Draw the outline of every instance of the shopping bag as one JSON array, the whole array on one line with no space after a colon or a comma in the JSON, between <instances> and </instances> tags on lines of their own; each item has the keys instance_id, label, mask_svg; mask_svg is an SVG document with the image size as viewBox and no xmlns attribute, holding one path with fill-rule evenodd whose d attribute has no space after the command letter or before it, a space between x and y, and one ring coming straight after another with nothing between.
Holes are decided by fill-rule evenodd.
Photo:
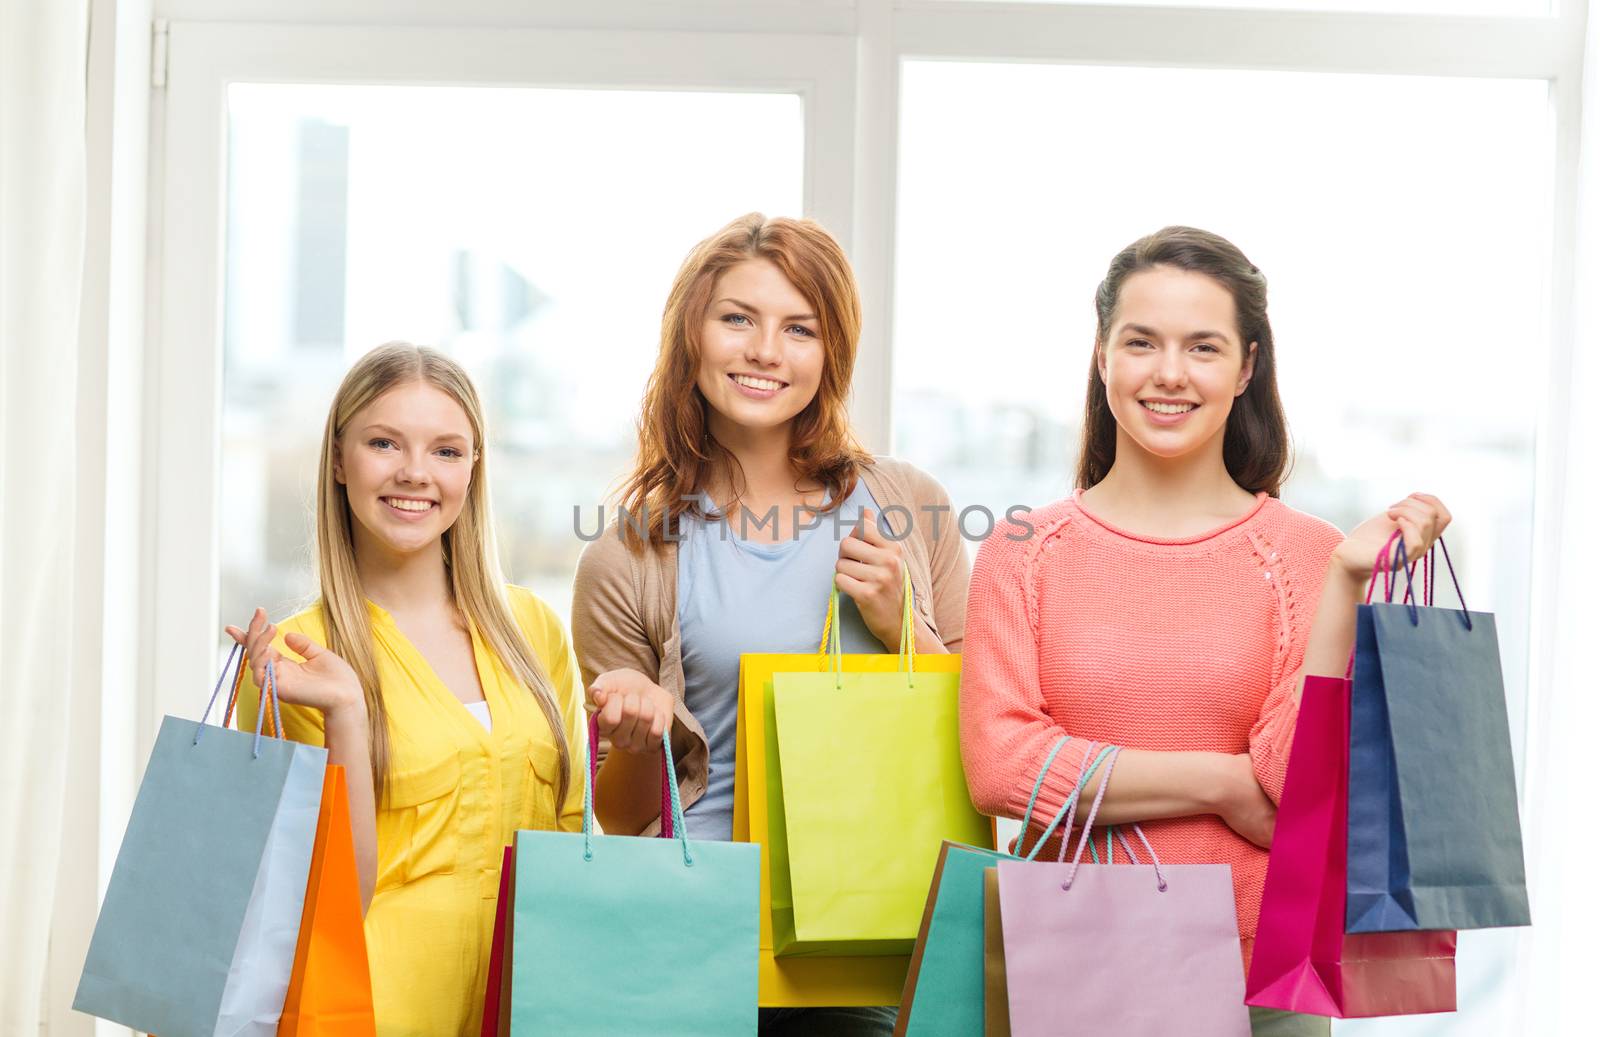
<instances>
[{"instance_id":1,"label":"shopping bag","mask_svg":"<svg viewBox=\"0 0 1600 1037\"><path fill-rule=\"evenodd\" d=\"M279 1037L373 1037L375 1029L371 983L344 767L332 765L327 767L300 931L291 977L278 1030Z\"/></svg>"},{"instance_id":2,"label":"shopping bag","mask_svg":"<svg viewBox=\"0 0 1600 1037\"><path fill-rule=\"evenodd\" d=\"M775 956L774 951L774 909L792 913L786 831L773 700L774 677L779 673L828 674L836 664L829 651L835 604L830 595L830 609L819 651L813 654L746 654L741 656L735 767L734 839L761 844L761 903L760 1003L764 1006L861 1006L897 1004L902 996L909 955ZM894 674L904 667L900 656L888 654L852 654L841 656L836 663L847 673ZM960 655L916 655L917 674L950 674L959 680ZM992 829L980 838L966 841L976 846L994 846Z\"/></svg>"},{"instance_id":3,"label":"shopping bag","mask_svg":"<svg viewBox=\"0 0 1600 1037\"><path fill-rule=\"evenodd\" d=\"M494 1037L501 1033L501 1009L508 922L511 907L510 886L515 860L515 844L505 848L500 876L495 922L491 946L491 953L485 990L480 1037Z\"/></svg>"},{"instance_id":4,"label":"shopping bag","mask_svg":"<svg viewBox=\"0 0 1600 1037\"><path fill-rule=\"evenodd\" d=\"M234 664L244 666L242 650L234 648L200 723L171 716L164 718L135 801L91 941L73 1008L142 1031L173 1037L216 1034L271 1035L277 1028L294 964L327 764L326 749L262 736L263 701L254 735L206 724L217 697ZM276 709L271 666L261 695Z\"/></svg>"},{"instance_id":5,"label":"shopping bag","mask_svg":"<svg viewBox=\"0 0 1600 1037\"><path fill-rule=\"evenodd\" d=\"M1451 610L1418 605L1402 538L1391 537L1398 561L1388 570L1404 574L1408 589L1405 602L1358 605L1352 700L1346 927L1349 932L1467 929L1531 924L1507 712L1494 615L1467 610L1446 548L1443 554L1462 606Z\"/></svg>"},{"instance_id":6,"label":"shopping bag","mask_svg":"<svg viewBox=\"0 0 1600 1037\"><path fill-rule=\"evenodd\" d=\"M775 673L773 680L773 713L791 903L773 902L774 951L778 954L907 954L914 943L939 849L944 840L982 846L990 839L990 823L971 803L960 752L957 707L959 674L917 672L913 618L907 573L900 669L892 673L854 673L844 670L837 622L833 623L828 673Z\"/></svg>"},{"instance_id":7,"label":"shopping bag","mask_svg":"<svg viewBox=\"0 0 1600 1037\"><path fill-rule=\"evenodd\" d=\"M1456 933L1448 931L1345 934L1346 801L1348 776L1350 684L1349 680L1307 675L1279 807L1247 983L1247 1004L1341 1018L1453 1011L1456 1007L1455 956Z\"/></svg>"},{"instance_id":8,"label":"shopping bag","mask_svg":"<svg viewBox=\"0 0 1600 1037\"><path fill-rule=\"evenodd\" d=\"M1065 1020L1080 1019L1125 1037L1250 1037L1250 1019L1243 1002L1244 982L1230 866L1223 864L1161 865L1137 825L1132 826L1150 858L1150 864L1114 864L1109 833L1106 864L1084 864L1082 857L1120 749L1113 749L1072 861L1054 864L1001 859L997 865L1011 1031L1017 1037L1057 1037ZM1135 856L1125 836L1116 832L1131 861Z\"/></svg>"},{"instance_id":9,"label":"shopping bag","mask_svg":"<svg viewBox=\"0 0 1600 1037\"><path fill-rule=\"evenodd\" d=\"M983 971L984 991L984 1037L1010 1037L1009 1002L1007 994L1003 934L1001 919L997 867L984 869L983 882L984 926L984 967Z\"/></svg>"},{"instance_id":10,"label":"shopping bag","mask_svg":"<svg viewBox=\"0 0 1600 1037\"><path fill-rule=\"evenodd\" d=\"M1062 735L1045 756L1023 816L1016 854L946 841L942 844L911 959L897 1017L895 1037L979 1037L984 1032L986 1015L984 877L1000 858L1033 859L1059 825L1082 786L1072 794L1034 842L1032 852L1022 853L1043 780L1070 737Z\"/></svg>"},{"instance_id":11,"label":"shopping bag","mask_svg":"<svg viewBox=\"0 0 1600 1037\"><path fill-rule=\"evenodd\" d=\"M675 782L667 781L674 838L595 835L593 793L595 754L590 752L583 833L518 831L509 939L511 979L510 1026L513 1035L558 1034L568 1037L646 1033L663 1037L709 1037L753 1034L757 1024L757 983L759 848L745 843L689 841ZM668 772L672 774L670 740L663 740ZM595 719L590 717L591 744L598 738Z\"/></svg>"}]
</instances>

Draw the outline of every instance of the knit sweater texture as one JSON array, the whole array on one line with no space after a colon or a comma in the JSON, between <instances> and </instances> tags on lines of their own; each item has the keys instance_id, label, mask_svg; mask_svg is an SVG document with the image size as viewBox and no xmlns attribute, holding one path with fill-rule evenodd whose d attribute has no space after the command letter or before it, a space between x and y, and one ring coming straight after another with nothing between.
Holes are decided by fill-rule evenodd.
<instances>
[{"instance_id":1,"label":"knit sweater texture","mask_svg":"<svg viewBox=\"0 0 1600 1037\"><path fill-rule=\"evenodd\" d=\"M1329 559L1343 537L1337 529L1261 493L1246 515L1199 536L1174 541L1135 535L1097 519L1081 506L1080 493L1027 515L1030 527L1000 524L977 554L969 597L960 709L964 763L973 802L984 813L1020 819L1048 751L1062 734L1072 736L1045 777L1033 817L1053 818L1073 787L1090 740L1142 750L1249 753L1259 785L1275 803L1281 794L1298 708L1297 680ZM1219 817L1210 814L1145 822L1141 826L1163 863L1227 863L1232 869L1242 952L1248 966L1269 854L1233 832ZM1035 821L1029 845L1044 822Z\"/></svg>"}]
</instances>

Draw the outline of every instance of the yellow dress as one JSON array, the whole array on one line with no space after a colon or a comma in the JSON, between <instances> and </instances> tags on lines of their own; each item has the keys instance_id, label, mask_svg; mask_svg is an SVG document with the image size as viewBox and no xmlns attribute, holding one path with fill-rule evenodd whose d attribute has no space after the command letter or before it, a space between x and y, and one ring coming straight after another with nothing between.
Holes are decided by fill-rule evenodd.
<instances>
[{"instance_id":1,"label":"yellow dress","mask_svg":"<svg viewBox=\"0 0 1600 1037\"><path fill-rule=\"evenodd\" d=\"M375 656L391 731L390 792L376 816L378 855L375 891L365 918L378 1033L384 1037L438 1037L479 1032L503 851L518 829L580 831L586 734L580 673L560 619L529 590L507 587L515 618L549 677L564 719L571 760L571 783L565 803L556 805L559 765L557 743L532 693L520 684L473 629L472 642L478 677L491 713L491 732L456 698L384 610L370 603ZM312 744L325 743L320 710L282 705L283 725L290 739ZM279 623L279 649L293 659L281 636L294 630L323 645L327 640L320 605ZM256 692L247 676L240 695L239 727L253 730L256 718Z\"/></svg>"}]
</instances>

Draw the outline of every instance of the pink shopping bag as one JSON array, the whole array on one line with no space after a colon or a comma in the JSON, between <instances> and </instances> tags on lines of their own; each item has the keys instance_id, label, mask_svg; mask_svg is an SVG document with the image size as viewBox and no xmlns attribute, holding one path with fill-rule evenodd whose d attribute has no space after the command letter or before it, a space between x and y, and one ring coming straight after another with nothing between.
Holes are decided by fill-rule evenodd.
<instances>
[{"instance_id":1,"label":"pink shopping bag","mask_svg":"<svg viewBox=\"0 0 1600 1037\"><path fill-rule=\"evenodd\" d=\"M1105 760L1105 776L1089 812L1072 862L1041 863L1001 860L997 864L1011 1031L1014 1037L1052 1037L1080 1025L1103 1028L1122 1037L1250 1037L1230 866L1224 864L1161 866L1137 825L1132 827L1150 855L1150 863L1111 864L1112 844L1107 834L1107 864L1086 864L1081 861L1119 750L1115 748ZM1125 835L1116 833L1132 862L1135 858Z\"/></svg>"},{"instance_id":2,"label":"pink shopping bag","mask_svg":"<svg viewBox=\"0 0 1600 1037\"><path fill-rule=\"evenodd\" d=\"M1305 684L1269 862L1247 988L1248 1004L1342 1018L1454 1011L1456 1006L1454 931L1417 931L1346 934L1347 801L1350 758L1350 681L1309 675Z\"/></svg>"}]
</instances>

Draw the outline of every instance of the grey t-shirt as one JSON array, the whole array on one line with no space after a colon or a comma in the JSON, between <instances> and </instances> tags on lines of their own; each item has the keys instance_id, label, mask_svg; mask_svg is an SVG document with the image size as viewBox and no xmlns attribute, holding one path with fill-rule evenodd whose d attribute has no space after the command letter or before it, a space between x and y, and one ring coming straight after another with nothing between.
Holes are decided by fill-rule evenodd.
<instances>
[{"instance_id":1,"label":"grey t-shirt","mask_svg":"<svg viewBox=\"0 0 1600 1037\"><path fill-rule=\"evenodd\" d=\"M739 662L741 653L814 653L819 645L841 539L849 536L863 508L881 509L861 480L836 512L812 517L821 524L773 544L755 526L761 515L715 517L710 499L700 501L707 518L683 515L678 553L677 611L681 637L686 707L704 727L710 747L706 793L685 812L689 836L694 839L729 840L732 832ZM841 642L845 653L880 653L887 650L867 628L852 599L841 593Z\"/></svg>"}]
</instances>

